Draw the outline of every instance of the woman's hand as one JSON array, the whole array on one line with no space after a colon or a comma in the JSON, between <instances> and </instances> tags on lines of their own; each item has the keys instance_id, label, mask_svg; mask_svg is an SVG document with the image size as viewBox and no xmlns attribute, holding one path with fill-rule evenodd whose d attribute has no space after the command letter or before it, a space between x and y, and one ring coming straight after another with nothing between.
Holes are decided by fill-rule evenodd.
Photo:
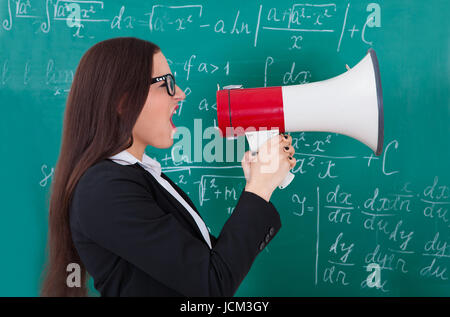
<instances>
[{"instance_id":1,"label":"woman's hand","mask_svg":"<svg viewBox=\"0 0 450 317\"><path fill-rule=\"evenodd\" d=\"M291 144L292 140L292 136L280 134L268 140L260 147L257 155L252 156L250 151L246 152L241 162L247 182L245 190L255 193L262 197L268 202L272 193L276 188L284 179L288 173L296 164L296 160L293 156L295 151Z\"/></svg>"},{"instance_id":2,"label":"woman's hand","mask_svg":"<svg viewBox=\"0 0 450 317\"><path fill-rule=\"evenodd\" d=\"M249 181L250 171L250 166L252 162L256 161L256 155L252 156L251 151L247 151L248 152L245 152L242 161L241 159L241 164L243 169L244 175L247 182Z\"/></svg>"}]
</instances>

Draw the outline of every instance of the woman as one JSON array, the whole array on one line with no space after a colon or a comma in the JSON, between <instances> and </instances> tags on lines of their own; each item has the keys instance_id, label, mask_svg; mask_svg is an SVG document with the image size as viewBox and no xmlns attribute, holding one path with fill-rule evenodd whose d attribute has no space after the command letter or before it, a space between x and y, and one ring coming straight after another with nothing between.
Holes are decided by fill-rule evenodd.
<instances>
[{"instance_id":1,"label":"woman","mask_svg":"<svg viewBox=\"0 0 450 317\"><path fill-rule=\"evenodd\" d=\"M167 62L159 47L150 42L134 38L114 38L97 43L86 52L78 65L67 101L61 149L52 184L49 217L48 260L41 292L41 296L87 296L86 282L88 274L93 277L95 287L102 296L232 296L249 270L256 256L274 236L281 226L279 214L269 200L273 192L296 162L290 136L277 136L266 142L255 157L246 152L242 164L247 183L232 214L217 238L210 234L190 198L162 172L160 164L143 153L147 145L159 148L169 148L173 143L174 128L171 117L179 102L185 98L183 91L176 85ZM80 264L82 281L80 287L69 287L66 280L69 274L67 268L70 263ZM261 170L262 164L269 161L277 163L276 170L270 173Z\"/></svg>"}]
</instances>

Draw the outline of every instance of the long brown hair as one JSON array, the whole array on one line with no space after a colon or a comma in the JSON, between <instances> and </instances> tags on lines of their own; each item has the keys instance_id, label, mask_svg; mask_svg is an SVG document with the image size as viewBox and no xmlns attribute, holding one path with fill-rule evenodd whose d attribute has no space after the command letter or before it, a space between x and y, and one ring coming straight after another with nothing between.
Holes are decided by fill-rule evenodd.
<instances>
[{"instance_id":1,"label":"long brown hair","mask_svg":"<svg viewBox=\"0 0 450 317\"><path fill-rule=\"evenodd\" d=\"M64 116L62 140L59 156L55 169L50 191L48 241L46 252L48 257L43 273L41 296L88 296L87 283L88 275L73 243L69 223L69 209L74 189L80 178L87 169L99 161L130 147L133 143L132 130L142 109L148 95L153 67L153 55L160 51L160 47L151 42L131 37L120 37L102 41L89 48L82 57L76 70L68 97ZM78 263L81 269L81 287L67 287L66 282L68 274L66 268L69 263Z\"/></svg>"}]
</instances>

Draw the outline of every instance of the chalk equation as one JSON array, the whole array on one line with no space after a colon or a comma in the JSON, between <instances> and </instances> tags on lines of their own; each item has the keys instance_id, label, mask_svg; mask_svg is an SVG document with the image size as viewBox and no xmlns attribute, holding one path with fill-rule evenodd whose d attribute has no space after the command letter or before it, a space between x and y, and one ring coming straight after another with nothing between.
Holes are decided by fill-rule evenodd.
<instances>
[{"instance_id":1,"label":"chalk equation","mask_svg":"<svg viewBox=\"0 0 450 317\"><path fill-rule=\"evenodd\" d=\"M287 40L286 48L290 50L301 50L303 46L308 45L306 39L308 33L318 33L333 37L336 43L336 51L339 52L344 36L352 39L358 35L362 42L370 45L374 44L367 37L367 28L381 28L381 7L376 3L371 3L366 6L366 21L351 23L351 6L349 2L345 5L339 5L335 3L321 4L297 3L284 7L273 7L269 5L255 4L253 10L234 8L232 16L222 17L208 14L208 5L198 4L180 4L175 6L162 4L156 4L145 6L139 5L140 9L138 15L131 14L124 4L119 8L111 8L109 2L99 1L83 1L63 0L32 3L28 0L4 1L6 15L1 18L3 31L13 31L15 25L21 23L25 20L30 20L35 27L34 34L48 34L54 27L74 30L72 36L80 38L96 38L90 27L94 24L100 24L103 28L111 30L135 29L146 30L151 33L156 32L194 32L205 31L224 36L244 36L256 47L260 44L262 32L277 32ZM108 14L111 10L115 11L114 15Z\"/></svg>"}]
</instances>

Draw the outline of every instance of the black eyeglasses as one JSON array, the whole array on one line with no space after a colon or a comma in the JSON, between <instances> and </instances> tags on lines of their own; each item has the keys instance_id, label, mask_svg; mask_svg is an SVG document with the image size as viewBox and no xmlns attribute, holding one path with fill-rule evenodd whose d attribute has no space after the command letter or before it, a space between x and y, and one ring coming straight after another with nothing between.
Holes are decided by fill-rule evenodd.
<instances>
[{"instance_id":1,"label":"black eyeglasses","mask_svg":"<svg viewBox=\"0 0 450 317\"><path fill-rule=\"evenodd\" d=\"M169 73L165 75L153 78L152 77L151 84L153 84L161 81L165 81L167 92L170 96L174 96L175 94L175 79L173 75Z\"/></svg>"}]
</instances>

